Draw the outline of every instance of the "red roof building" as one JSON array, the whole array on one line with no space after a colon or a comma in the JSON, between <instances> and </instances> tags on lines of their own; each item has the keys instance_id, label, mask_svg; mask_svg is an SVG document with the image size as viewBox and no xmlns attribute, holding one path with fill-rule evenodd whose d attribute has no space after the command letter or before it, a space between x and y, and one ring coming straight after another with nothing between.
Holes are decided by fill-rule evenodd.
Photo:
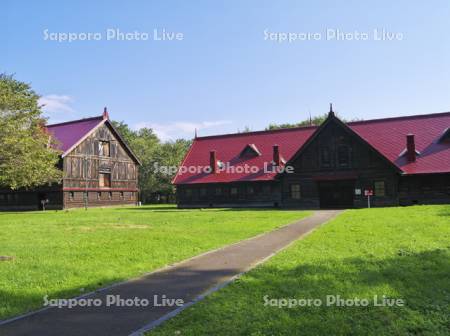
<instances>
[{"instance_id":1,"label":"red roof building","mask_svg":"<svg viewBox=\"0 0 450 336\"><path fill-rule=\"evenodd\" d=\"M367 204L363 191L378 189L372 200L373 205L389 205L438 202L448 202L450 190L449 180L450 168L450 112L342 123L331 111L329 117L321 126L303 127L202 137L196 137L173 181L179 190L178 197L180 206L259 206L334 207L361 207ZM263 189L270 194L264 194ZM294 171L288 172L289 167Z\"/></svg>"}]
</instances>

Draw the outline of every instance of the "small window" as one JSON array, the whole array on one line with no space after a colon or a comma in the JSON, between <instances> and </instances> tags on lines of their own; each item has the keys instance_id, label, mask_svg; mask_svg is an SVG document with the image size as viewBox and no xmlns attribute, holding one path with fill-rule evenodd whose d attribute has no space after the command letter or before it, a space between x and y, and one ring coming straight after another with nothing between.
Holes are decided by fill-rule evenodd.
<instances>
[{"instance_id":1,"label":"small window","mask_svg":"<svg viewBox=\"0 0 450 336\"><path fill-rule=\"evenodd\" d=\"M234 196L235 195L237 195L238 191L237 187L231 187L230 192L230 194Z\"/></svg>"},{"instance_id":2,"label":"small window","mask_svg":"<svg viewBox=\"0 0 450 336\"><path fill-rule=\"evenodd\" d=\"M100 156L104 156L109 157L110 155L110 142L106 141L99 141L99 154Z\"/></svg>"},{"instance_id":3,"label":"small window","mask_svg":"<svg viewBox=\"0 0 450 336\"><path fill-rule=\"evenodd\" d=\"M111 192L108 193L109 200L112 200L113 196L113 193Z\"/></svg>"},{"instance_id":4,"label":"small window","mask_svg":"<svg viewBox=\"0 0 450 336\"><path fill-rule=\"evenodd\" d=\"M385 195L385 182L383 181L375 181L374 186L375 196L384 197Z\"/></svg>"},{"instance_id":5,"label":"small window","mask_svg":"<svg viewBox=\"0 0 450 336\"><path fill-rule=\"evenodd\" d=\"M75 196L73 191L70 191L69 194L69 200L72 201L74 200L74 196Z\"/></svg>"},{"instance_id":6,"label":"small window","mask_svg":"<svg viewBox=\"0 0 450 336\"><path fill-rule=\"evenodd\" d=\"M205 196L207 195L207 189L205 188L201 188L200 191L200 196L204 197Z\"/></svg>"},{"instance_id":7,"label":"small window","mask_svg":"<svg viewBox=\"0 0 450 336\"><path fill-rule=\"evenodd\" d=\"M301 197L300 189L300 185L298 184L292 184L290 188L291 196L292 199L300 199Z\"/></svg>"},{"instance_id":8,"label":"small window","mask_svg":"<svg viewBox=\"0 0 450 336\"><path fill-rule=\"evenodd\" d=\"M254 190L253 186L248 186L247 189L247 193L251 195L252 194L254 194Z\"/></svg>"},{"instance_id":9,"label":"small window","mask_svg":"<svg viewBox=\"0 0 450 336\"><path fill-rule=\"evenodd\" d=\"M345 145L339 145L337 149L337 154L338 166L341 167L348 167L350 162L349 148Z\"/></svg>"},{"instance_id":10,"label":"small window","mask_svg":"<svg viewBox=\"0 0 450 336\"><path fill-rule=\"evenodd\" d=\"M97 192L97 200L100 200L101 198L101 192Z\"/></svg>"},{"instance_id":11,"label":"small window","mask_svg":"<svg viewBox=\"0 0 450 336\"><path fill-rule=\"evenodd\" d=\"M109 173L100 173L99 176L99 187L104 188L110 188L111 186L111 174Z\"/></svg>"},{"instance_id":12,"label":"small window","mask_svg":"<svg viewBox=\"0 0 450 336\"><path fill-rule=\"evenodd\" d=\"M220 195L222 194L222 188L218 187L215 189L215 195L219 196Z\"/></svg>"},{"instance_id":13,"label":"small window","mask_svg":"<svg viewBox=\"0 0 450 336\"><path fill-rule=\"evenodd\" d=\"M123 199L124 199L124 193L122 190L120 193L120 198Z\"/></svg>"},{"instance_id":14,"label":"small window","mask_svg":"<svg viewBox=\"0 0 450 336\"><path fill-rule=\"evenodd\" d=\"M330 167L331 165L331 158L330 151L328 147L321 147L320 152L320 158L321 166L324 167Z\"/></svg>"}]
</instances>

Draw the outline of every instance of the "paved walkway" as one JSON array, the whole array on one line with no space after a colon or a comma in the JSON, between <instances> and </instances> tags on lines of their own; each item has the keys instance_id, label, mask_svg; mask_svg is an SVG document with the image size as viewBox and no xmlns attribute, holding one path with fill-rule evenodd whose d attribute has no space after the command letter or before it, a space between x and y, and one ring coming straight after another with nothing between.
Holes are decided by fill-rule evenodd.
<instances>
[{"instance_id":1,"label":"paved walkway","mask_svg":"<svg viewBox=\"0 0 450 336\"><path fill-rule=\"evenodd\" d=\"M247 271L263 260L321 224L336 216L340 211L316 211L310 216L295 223L270 232L185 261L174 266L87 296L93 299L100 299L105 303L107 295L120 295L121 299L133 298L148 299L152 303L146 307L123 307L109 306L74 308L51 308L4 325L0 326L0 335L67 336L102 336L129 335L133 333L138 334L143 331L167 318L167 314L173 313L177 307L155 307L152 302L156 294L161 301L163 295L171 299L181 299L186 303L190 302L209 291L228 282L241 273Z\"/></svg>"}]
</instances>

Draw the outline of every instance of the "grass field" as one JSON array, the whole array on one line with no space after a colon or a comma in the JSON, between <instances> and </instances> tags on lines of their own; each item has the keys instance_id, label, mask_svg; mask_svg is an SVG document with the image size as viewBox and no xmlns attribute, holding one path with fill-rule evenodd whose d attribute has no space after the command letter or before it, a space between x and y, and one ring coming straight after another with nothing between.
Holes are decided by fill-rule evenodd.
<instances>
[{"instance_id":1,"label":"grass field","mask_svg":"<svg viewBox=\"0 0 450 336\"><path fill-rule=\"evenodd\" d=\"M4 319L42 306L45 294L55 298L73 297L100 287L139 275L218 247L244 239L289 223L306 216L309 212L266 210L178 210L173 207L147 207L110 208L82 210L11 213L0 213L0 256L12 256L16 259L9 261L0 261L0 319Z\"/></svg>"},{"instance_id":2,"label":"grass field","mask_svg":"<svg viewBox=\"0 0 450 336\"><path fill-rule=\"evenodd\" d=\"M350 210L325 225L233 283L186 310L153 331L152 335L450 335L450 206L416 206L405 208ZM265 305L266 300L283 298L310 299L319 298L323 304L319 306L307 307L281 308ZM340 295L343 299L353 298L368 299L368 307L346 307L326 306L326 295ZM374 295L404 300L405 307L380 307L372 305Z\"/></svg>"}]
</instances>

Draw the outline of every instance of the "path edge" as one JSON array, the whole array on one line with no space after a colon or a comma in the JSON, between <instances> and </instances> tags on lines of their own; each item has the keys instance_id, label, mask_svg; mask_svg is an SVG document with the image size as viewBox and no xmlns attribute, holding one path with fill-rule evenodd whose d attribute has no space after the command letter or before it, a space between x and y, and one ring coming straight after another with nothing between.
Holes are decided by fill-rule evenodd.
<instances>
[{"instance_id":1,"label":"path edge","mask_svg":"<svg viewBox=\"0 0 450 336\"><path fill-rule=\"evenodd\" d=\"M286 245L273 252L266 257L248 266L245 270L225 281L209 289L192 300L180 307L143 326L139 329L129 334L128 336L144 336L144 333L151 331L168 320L173 318L191 306L203 300L208 296L227 286L250 271L256 268L284 250L290 247L295 243L303 239L310 234L330 221L336 218L336 217L343 212L339 212L334 216L332 217L298 237ZM310 215L294 223L289 224L287 225L295 224L311 216ZM256 236L250 239L258 237ZM274 231L282 228L279 228ZM261 234L257 236L263 235ZM244 240L240 242L246 241Z\"/></svg>"},{"instance_id":2,"label":"path edge","mask_svg":"<svg viewBox=\"0 0 450 336\"><path fill-rule=\"evenodd\" d=\"M145 277L172 269L182 264L221 250L249 240L255 239L265 234L279 230L287 226L298 223L312 216L315 211L311 211L311 214L296 221L288 223L269 231L261 233L255 236L249 237L239 241L210 250L183 260L178 261L171 264L167 264L159 268L122 281L116 282L109 285L86 293L78 296L68 298L68 299L77 300L91 296L127 283L137 281ZM32 310L23 314L9 318L4 320L0 320L0 327L7 324L29 317L48 310L58 308L53 306L46 307L43 307L36 310ZM242 274L241 273L235 276L236 277ZM179 308L185 307L183 306Z\"/></svg>"}]
</instances>

